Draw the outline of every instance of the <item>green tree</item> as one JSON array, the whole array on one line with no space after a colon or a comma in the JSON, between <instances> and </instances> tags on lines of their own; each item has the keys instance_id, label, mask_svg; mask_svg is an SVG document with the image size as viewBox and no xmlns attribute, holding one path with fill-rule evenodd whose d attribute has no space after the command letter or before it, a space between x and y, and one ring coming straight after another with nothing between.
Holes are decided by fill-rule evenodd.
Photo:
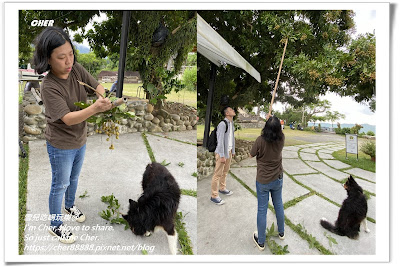
<instances>
[{"instance_id":1,"label":"green tree","mask_svg":"<svg viewBox=\"0 0 400 267\"><path fill-rule=\"evenodd\" d=\"M94 52L90 52L85 54L77 53L77 61L93 76L97 78L98 73L103 69L105 68L106 64L106 60L101 58L96 57L95 53Z\"/></svg>"},{"instance_id":2,"label":"green tree","mask_svg":"<svg viewBox=\"0 0 400 267\"><path fill-rule=\"evenodd\" d=\"M250 103L255 106L270 102L281 59L285 38L289 39L276 96L275 101L291 104L295 109L301 107L305 104L316 103L319 96L331 91L345 96L347 87L356 86L356 80L346 80L349 69L341 70L345 57L350 54L351 34L354 30L354 12L350 10L309 11L305 10L299 11L290 10L286 11L259 11L249 10L245 11L199 11L200 15L253 66L261 73L261 84L240 68L229 65L218 68L216 80L216 88L213 106L215 115L219 112L221 96L229 94L232 106L243 106ZM204 56L198 56L198 95L199 109L206 106L211 64ZM370 98L360 97L356 101L362 101ZM351 95L355 96L357 88ZM355 61L357 66L362 63ZM368 95L361 92L364 97Z\"/></svg>"},{"instance_id":3,"label":"green tree","mask_svg":"<svg viewBox=\"0 0 400 267\"><path fill-rule=\"evenodd\" d=\"M334 121L336 121L340 119L345 119L346 116L345 115L340 113L337 111L332 111L334 112L328 111L326 113L326 119L332 123L332 127L333 129L333 125Z\"/></svg>"},{"instance_id":4,"label":"green tree","mask_svg":"<svg viewBox=\"0 0 400 267\"><path fill-rule=\"evenodd\" d=\"M31 22L34 20L41 19L54 20L53 26L55 26L74 31L86 26L93 17L101 13L97 10L80 11L72 10L62 10L58 11L50 10L19 10L19 63L22 64L31 62L34 48L33 47L35 37L45 28L43 27L31 26Z\"/></svg>"},{"instance_id":5,"label":"green tree","mask_svg":"<svg viewBox=\"0 0 400 267\"><path fill-rule=\"evenodd\" d=\"M173 89L178 90L183 87L179 82L176 75L178 74L189 53L196 44L196 11L131 11L128 48L126 66L129 69L139 70L148 98L153 98L150 100L157 100L158 105L162 104L161 100ZM120 35L122 20L122 11L104 11L107 15L108 19L100 23L94 23L92 29L85 33L78 34L75 38L87 38L92 49L97 56L104 57L119 53L120 45ZM164 42L156 44L153 41L153 36L159 27L163 27L169 32ZM171 58L174 58L174 68L168 71L165 66Z\"/></svg>"},{"instance_id":6,"label":"green tree","mask_svg":"<svg viewBox=\"0 0 400 267\"><path fill-rule=\"evenodd\" d=\"M344 82L344 86L337 92L342 96L353 96L357 102L368 102L371 111L375 112L375 97L376 63L376 39L374 35L370 34L360 35L353 41L349 47L349 52L343 54L338 67L341 76L345 77Z\"/></svg>"},{"instance_id":7,"label":"green tree","mask_svg":"<svg viewBox=\"0 0 400 267\"><path fill-rule=\"evenodd\" d=\"M310 121L314 123L314 127L315 127L315 123L318 121L325 121L328 119L324 116L311 116L310 119Z\"/></svg>"},{"instance_id":8,"label":"green tree","mask_svg":"<svg viewBox=\"0 0 400 267\"><path fill-rule=\"evenodd\" d=\"M319 100L318 98L317 103L304 104L301 110L302 114L302 121L303 127L307 127L308 126L308 122L310 121L312 117L316 117L318 113L319 114L323 113L329 109L330 109L331 105L331 103L327 100Z\"/></svg>"},{"instance_id":9,"label":"green tree","mask_svg":"<svg viewBox=\"0 0 400 267\"><path fill-rule=\"evenodd\" d=\"M186 68L182 76L182 81L185 86L186 89L190 91L194 91L196 90L197 78L197 67L195 66L191 67Z\"/></svg>"},{"instance_id":10,"label":"green tree","mask_svg":"<svg viewBox=\"0 0 400 267\"><path fill-rule=\"evenodd\" d=\"M193 52L189 53L187 58L186 61L186 65L189 66L197 66L197 53L191 53Z\"/></svg>"}]
</instances>

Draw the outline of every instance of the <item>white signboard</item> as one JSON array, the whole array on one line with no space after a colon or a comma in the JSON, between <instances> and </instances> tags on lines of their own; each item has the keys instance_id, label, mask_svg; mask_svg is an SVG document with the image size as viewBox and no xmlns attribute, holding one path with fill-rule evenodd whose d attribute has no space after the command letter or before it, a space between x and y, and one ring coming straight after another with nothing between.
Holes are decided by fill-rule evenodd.
<instances>
[{"instance_id":1,"label":"white signboard","mask_svg":"<svg viewBox=\"0 0 400 267\"><path fill-rule=\"evenodd\" d=\"M358 154L358 139L357 134L346 134L346 153Z\"/></svg>"}]
</instances>

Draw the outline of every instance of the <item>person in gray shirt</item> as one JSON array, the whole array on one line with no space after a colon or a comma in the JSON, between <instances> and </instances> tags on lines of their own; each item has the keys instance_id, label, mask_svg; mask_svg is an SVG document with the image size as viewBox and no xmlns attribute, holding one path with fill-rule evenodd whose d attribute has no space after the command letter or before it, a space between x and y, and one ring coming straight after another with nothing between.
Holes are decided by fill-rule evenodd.
<instances>
[{"instance_id":1,"label":"person in gray shirt","mask_svg":"<svg viewBox=\"0 0 400 267\"><path fill-rule=\"evenodd\" d=\"M234 131L233 118L236 114L234 110L228 106L221 111L225 117L224 121L220 122L217 127L217 146L215 152L216 162L211 184L211 190L212 192L210 200L217 205L221 205L226 202L219 197L219 193L223 194L228 196L234 193L226 188L226 180L227 176L230 166L231 160L235 153L235 146Z\"/></svg>"}]
</instances>

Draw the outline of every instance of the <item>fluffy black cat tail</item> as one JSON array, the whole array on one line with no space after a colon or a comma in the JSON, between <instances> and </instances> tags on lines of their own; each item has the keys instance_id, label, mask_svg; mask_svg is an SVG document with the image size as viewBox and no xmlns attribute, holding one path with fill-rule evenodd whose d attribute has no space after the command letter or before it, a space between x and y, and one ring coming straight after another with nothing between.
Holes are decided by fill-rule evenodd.
<instances>
[{"instance_id":1,"label":"fluffy black cat tail","mask_svg":"<svg viewBox=\"0 0 400 267\"><path fill-rule=\"evenodd\" d=\"M320 221L321 226L330 231L331 232L335 233L336 234L340 234L337 231L336 227L334 227L336 226L332 224L326 220L322 219Z\"/></svg>"}]
</instances>

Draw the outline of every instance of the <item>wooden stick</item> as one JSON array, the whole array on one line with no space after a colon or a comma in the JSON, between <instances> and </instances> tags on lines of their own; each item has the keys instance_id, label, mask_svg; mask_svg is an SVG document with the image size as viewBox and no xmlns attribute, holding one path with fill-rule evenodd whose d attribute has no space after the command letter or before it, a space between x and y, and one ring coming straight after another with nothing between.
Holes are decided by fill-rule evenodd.
<instances>
[{"instance_id":1,"label":"wooden stick","mask_svg":"<svg viewBox=\"0 0 400 267\"><path fill-rule=\"evenodd\" d=\"M269 116L271 116L273 101L274 103L274 98L276 93L277 87L279 80L282 66L284 57L285 55L285 53L288 41L288 37L286 40L284 49L283 54L281 60L281 61L277 78L275 86L272 97L269 109Z\"/></svg>"},{"instance_id":2,"label":"wooden stick","mask_svg":"<svg viewBox=\"0 0 400 267\"><path fill-rule=\"evenodd\" d=\"M106 98L95 89L89 85L81 81L77 80L79 84L80 84L87 87L88 88L92 90L97 94L103 98L103 99Z\"/></svg>"}]
</instances>

